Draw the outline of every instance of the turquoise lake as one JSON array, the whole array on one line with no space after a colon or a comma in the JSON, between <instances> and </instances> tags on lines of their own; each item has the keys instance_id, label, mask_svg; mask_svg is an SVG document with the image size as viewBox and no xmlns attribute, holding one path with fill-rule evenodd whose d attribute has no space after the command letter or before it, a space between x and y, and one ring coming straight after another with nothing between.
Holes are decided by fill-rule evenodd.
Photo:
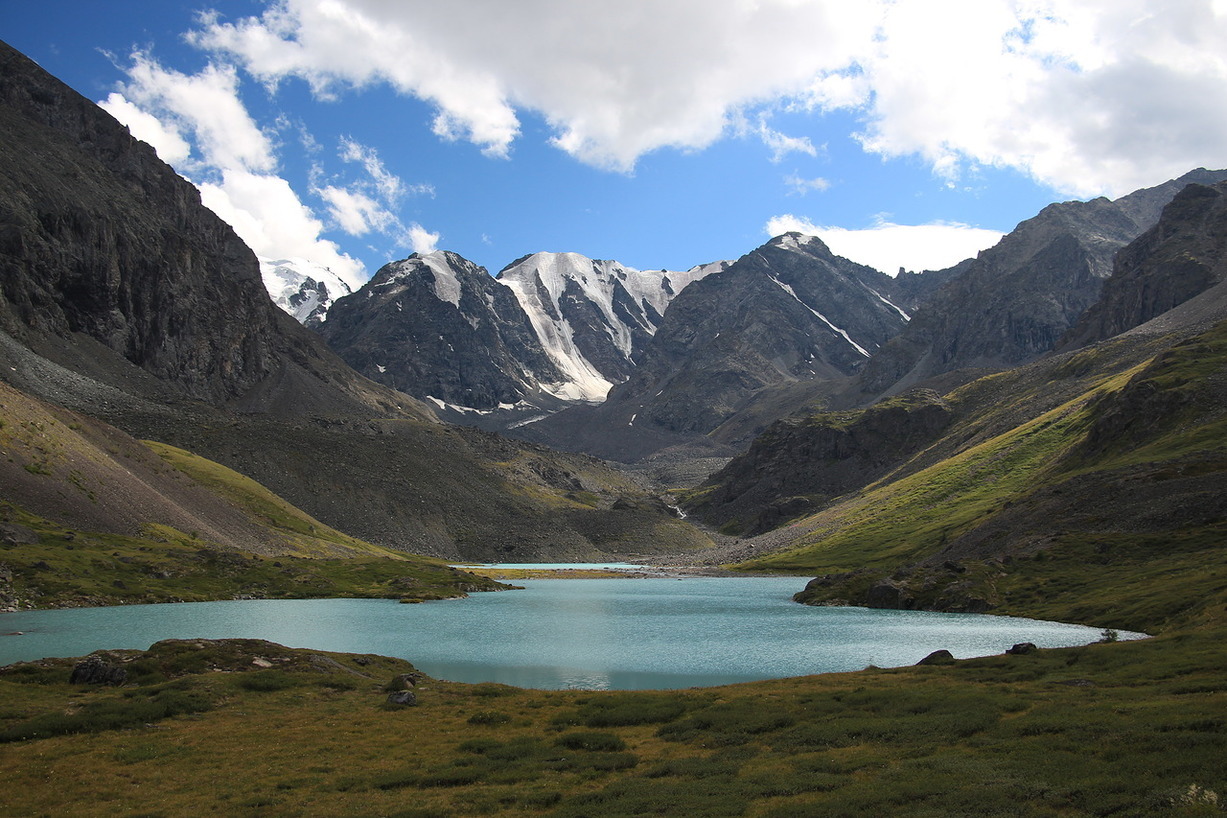
<instances>
[{"instance_id":1,"label":"turquoise lake","mask_svg":"<svg viewBox=\"0 0 1227 818\"><path fill-rule=\"evenodd\" d=\"M0 665L52 656L80 656L104 647L144 649L165 638L260 638L291 646L343 652L386 654L406 659L431 676L461 682L495 682L542 689L657 689L690 687L911 664L942 647L960 658L1000 653L1018 642L1032 642L1041 647L1065 647L1098 641L1102 630L1077 625L982 615L807 607L790 601L805 581L797 578L692 578L523 580L524 590L477 594L467 599L405 605L389 600L253 600L22 612L0 615ZM1121 632L1121 639L1143 636Z\"/></svg>"}]
</instances>

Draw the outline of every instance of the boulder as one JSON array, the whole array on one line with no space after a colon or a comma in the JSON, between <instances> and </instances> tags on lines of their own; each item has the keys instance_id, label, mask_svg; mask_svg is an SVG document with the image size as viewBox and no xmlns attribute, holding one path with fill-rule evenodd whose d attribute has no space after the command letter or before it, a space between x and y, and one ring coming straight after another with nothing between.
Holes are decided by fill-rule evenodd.
<instances>
[{"instance_id":1,"label":"boulder","mask_svg":"<svg viewBox=\"0 0 1227 818\"><path fill-rule=\"evenodd\" d=\"M918 662L917 665L940 665L949 664L955 661L955 659L950 651L945 649L940 649L931 653Z\"/></svg>"},{"instance_id":2,"label":"boulder","mask_svg":"<svg viewBox=\"0 0 1227 818\"><path fill-rule=\"evenodd\" d=\"M99 656L90 656L75 665L70 676L69 683L74 684L108 685L115 686L121 685L126 681L127 673L126 669L121 665L107 661Z\"/></svg>"},{"instance_id":3,"label":"boulder","mask_svg":"<svg viewBox=\"0 0 1227 818\"><path fill-rule=\"evenodd\" d=\"M415 693L408 690L403 690L390 693L387 698L386 703L389 706L415 706L417 703Z\"/></svg>"},{"instance_id":4,"label":"boulder","mask_svg":"<svg viewBox=\"0 0 1227 818\"><path fill-rule=\"evenodd\" d=\"M1005 651L1006 654L1015 655L1024 655L1034 652L1039 649L1034 643L1028 642L1016 644Z\"/></svg>"}]
</instances>

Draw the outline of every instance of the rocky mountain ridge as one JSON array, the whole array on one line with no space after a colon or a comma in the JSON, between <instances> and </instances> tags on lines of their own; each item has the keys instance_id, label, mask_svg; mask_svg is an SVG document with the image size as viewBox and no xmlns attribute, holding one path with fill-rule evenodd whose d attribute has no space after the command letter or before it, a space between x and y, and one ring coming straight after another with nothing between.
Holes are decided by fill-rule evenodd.
<instances>
[{"instance_id":1,"label":"rocky mountain ridge","mask_svg":"<svg viewBox=\"0 0 1227 818\"><path fill-rule=\"evenodd\" d=\"M898 297L894 279L873 269L833 255L818 238L789 234L776 238L723 269L687 287L671 304L655 334L638 357L630 380L612 390L607 400L598 407L571 409L515 432L560 448L573 448L622 460L634 460L671 445L703 437L740 410L759 392L788 383L843 378L860 371L876 350L905 328L914 303Z\"/></svg>"},{"instance_id":2,"label":"rocky mountain ridge","mask_svg":"<svg viewBox=\"0 0 1227 818\"><path fill-rule=\"evenodd\" d=\"M1227 171L1195 170L1174 180L1111 201L1104 198L1052 204L1019 225L994 246L957 266L958 271L929 302L926 309L918 310L907 328L867 365L861 377L861 387L869 395L898 390L959 369L991 371L1026 363L1053 349L1086 311L1098 300L1103 283L1111 273L1115 253L1156 223L1164 206L1189 183L1214 183L1227 179Z\"/></svg>"},{"instance_id":3,"label":"rocky mountain ridge","mask_svg":"<svg viewBox=\"0 0 1227 818\"><path fill-rule=\"evenodd\" d=\"M778 422L704 486L685 497L683 506L728 531L749 534L790 523L750 539L737 551L750 568L808 570L819 575L797 599L815 604L983 611L1085 594L1080 615L1152 622L1182 622L1180 608L1132 611L1129 591L1193 572L1206 578L1204 593L1222 596L1213 581L1221 561L1222 522L1227 500L1227 418L1223 372L1227 356L1227 222L1222 216L1227 184L1190 184L1164 208L1156 225L1119 252L1100 301L1067 339L1067 348L1027 364L967 382L945 393L913 392L856 411L819 413ZM1097 341L1111 315L1110 336Z\"/></svg>"},{"instance_id":4,"label":"rocky mountain ridge","mask_svg":"<svg viewBox=\"0 0 1227 818\"><path fill-rule=\"evenodd\" d=\"M322 339L275 306L264 289L258 260L226 224L201 205L198 193L112 117L7 46L0 47L0 379L28 396L107 422L133 438L174 445L253 479L321 522L391 550L460 558L600 558L606 554L703 547L706 536L676 518L651 492L592 458L557 455L542 448L442 425L427 404L359 375L327 348ZM64 507L51 524L65 525L92 500L74 485L74 466L42 472L25 473L62 493ZM8 415L5 423L41 423L37 418Z\"/></svg>"},{"instance_id":5,"label":"rocky mountain ridge","mask_svg":"<svg viewBox=\"0 0 1227 818\"><path fill-rule=\"evenodd\" d=\"M655 332L662 314L679 291L721 266L709 265L682 272L636 270L612 261L593 260L574 253L537 253L515 261L495 276L453 252L437 251L384 265L354 296L340 299L316 328L345 361L370 378L434 404L443 419L497 430L540 417L577 402L600 402L613 384L625 380L633 368L633 357Z\"/></svg>"}]
</instances>

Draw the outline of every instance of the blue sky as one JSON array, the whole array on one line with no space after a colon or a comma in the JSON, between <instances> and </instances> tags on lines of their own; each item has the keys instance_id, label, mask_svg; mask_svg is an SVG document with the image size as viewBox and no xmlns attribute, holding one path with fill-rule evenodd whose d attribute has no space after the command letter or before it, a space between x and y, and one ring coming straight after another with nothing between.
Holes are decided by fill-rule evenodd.
<instances>
[{"instance_id":1,"label":"blue sky","mask_svg":"<svg viewBox=\"0 0 1227 818\"><path fill-rule=\"evenodd\" d=\"M866 0L856 3L815 0L593 0L451 0L304 0L203 2L60 0L48 3L0 0L0 36L86 96L101 103L201 189L203 197L262 257L309 257L358 283L387 261L434 248L455 250L492 271L535 251L571 251L636 267L677 269L741 255L788 228L818 233L840 254L888 270L945 266L975 253L1053 200L1125 193L1198 167L1227 167L1227 4L1224 0Z\"/></svg>"}]
</instances>

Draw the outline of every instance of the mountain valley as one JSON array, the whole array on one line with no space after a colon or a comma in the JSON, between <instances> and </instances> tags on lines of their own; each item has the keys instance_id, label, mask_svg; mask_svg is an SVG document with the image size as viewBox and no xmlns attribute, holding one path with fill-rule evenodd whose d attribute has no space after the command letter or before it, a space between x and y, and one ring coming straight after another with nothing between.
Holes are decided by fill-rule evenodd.
<instances>
[{"instance_id":1,"label":"mountain valley","mask_svg":"<svg viewBox=\"0 0 1227 818\"><path fill-rule=\"evenodd\" d=\"M527 254L496 274L442 249L389 262L359 289L306 258L259 259L200 199L199 192L105 112L0 42L0 611L183 601L351 596L419 602L509 587L449 563L633 560L680 570L794 576L799 604L1015 615L1102 626L1104 643L1056 650L1018 644L1002 655L960 660L934 654L916 666L675 691L542 691L432 679L399 658L296 649L257 640L168 639L143 650L100 650L86 660L44 659L0 667L0 813L134 814L629 815L1218 815L1222 814L1227 578L1227 171L1200 170L1120 198L1053 203L987 250L948 269L888 275L834 254L820 238L787 232L738 258L677 271L642 270L569 252ZM1117 642L1117 627L1155 638Z\"/></svg>"}]
</instances>

